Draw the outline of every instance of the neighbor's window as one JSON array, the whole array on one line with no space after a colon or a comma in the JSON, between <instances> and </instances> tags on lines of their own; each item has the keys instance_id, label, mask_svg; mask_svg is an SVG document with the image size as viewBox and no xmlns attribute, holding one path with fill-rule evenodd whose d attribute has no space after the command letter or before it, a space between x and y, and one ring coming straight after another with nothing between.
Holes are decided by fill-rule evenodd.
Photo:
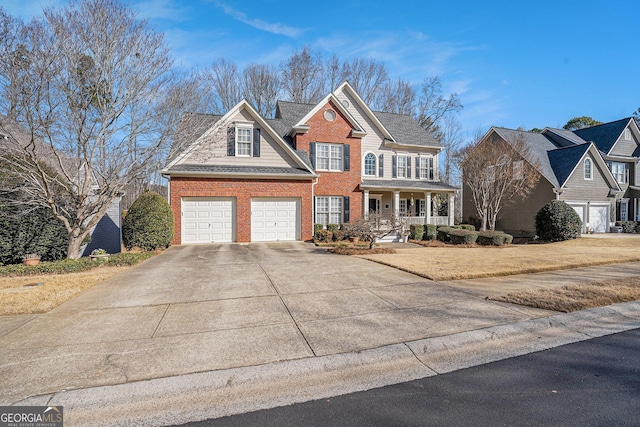
<instances>
[{"instance_id":1,"label":"neighbor's window","mask_svg":"<svg viewBox=\"0 0 640 427\"><path fill-rule=\"evenodd\" d=\"M592 163L591 159L587 158L586 158L584 162L584 179L587 180L592 180Z\"/></svg>"},{"instance_id":2,"label":"neighbor's window","mask_svg":"<svg viewBox=\"0 0 640 427\"><path fill-rule=\"evenodd\" d=\"M343 145L338 144L316 143L316 170L341 171L343 170Z\"/></svg>"},{"instance_id":3,"label":"neighbor's window","mask_svg":"<svg viewBox=\"0 0 640 427\"><path fill-rule=\"evenodd\" d=\"M524 173L523 168L524 170L524 162L522 161L514 161L513 164L513 172L512 170L514 180L519 180L523 179Z\"/></svg>"},{"instance_id":4,"label":"neighbor's window","mask_svg":"<svg viewBox=\"0 0 640 427\"><path fill-rule=\"evenodd\" d=\"M624 139L627 140L631 140L631 132L628 128L624 130Z\"/></svg>"},{"instance_id":5,"label":"neighbor's window","mask_svg":"<svg viewBox=\"0 0 640 427\"><path fill-rule=\"evenodd\" d=\"M342 224L342 203L343 197L329 196L318 196L316 199L316 223L320 223L326 228L327 224Z\"/></svg>"},{"instance_id":6,"label":"neighbor's window","mask_svg":"<svg viewBox=\"0 0 640 427\"><path fill-rule=\"evenodd\" d=\"M376 169L377 171L376 162L376 157L373 153L369 153L365 155L364 164L364 175L369 176L376 176Z\"/></svg>"},{"instance_id":7,"label":"neighbor's window","mask_svg":"<svg viewBox=\"0 0 640 427\"><path fill-rule=\"evenodd\" d=\"M252 128L236 128L236 156L251 156L252 134Z\"/></svg>"},{"instance_id":8,"label":"neighbor's window","mask_svg":"<svg viewBox=\"0 0 640 427\"><path fill-rule=\"evenodd\" d=\"M406 172L407 166L407 157L403 155L398 155L397 158L397 178L406 178L407 174Z\"/></svg>"},{"instance_id":9,"label":"neighbor's window","mask_svg":"<svg viewBox=\"0 0 640 427\"><path fill-rule=\"evenodd\" d=\"M419 170L420 174L419 179L435 180L435 171L434 158L429 156L430 157L420 157L415 160L419 162Z\"/></svg>"},{"instance_id":10,"label":"neighbor's window","mask_svg":"<svg viewBox=\"0 0 640 427\"><path fill-rule=\"evenodd\" d=\"M625 163L615 162L611 162L610 165L611 171L616 180L617 183L624 184L628 183L628 170L629 172L628 165Z\"/></svg>"}]
</instances>

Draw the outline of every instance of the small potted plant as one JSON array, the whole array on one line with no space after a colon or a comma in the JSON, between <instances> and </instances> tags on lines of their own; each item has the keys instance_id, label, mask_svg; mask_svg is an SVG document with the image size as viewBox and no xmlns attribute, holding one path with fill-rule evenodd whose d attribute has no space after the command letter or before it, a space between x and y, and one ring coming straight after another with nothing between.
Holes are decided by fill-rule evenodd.
<instances>
[{"instance_id":1,"label":"small potted plant","mask_svg":"<svg viewBox=\"0 0 640 427\"><path fill-rule=\"evenodd\" d=\"M26 254L23 258L22 260L23 264L28 266L35 265L39 264L41 258L40 255L36 254Z\"/></svg>"},{"instance_id":2,"label":"small potted plant","mask_svg":"<svg viewBox=\"0 0 640 427\"><path fill-rule=\"evenodd\" d=\"M108 260L109 255L105 250L101 248L96 248L98 249L95 249L91 252L90 257L92 260L96 261L99 259Z\"/></svg>"}]
</instances>

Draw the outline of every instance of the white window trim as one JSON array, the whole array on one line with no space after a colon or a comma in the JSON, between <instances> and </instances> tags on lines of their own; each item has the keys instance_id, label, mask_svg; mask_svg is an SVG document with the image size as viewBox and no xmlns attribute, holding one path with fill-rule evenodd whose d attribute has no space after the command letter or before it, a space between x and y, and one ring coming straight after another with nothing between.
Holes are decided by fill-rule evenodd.
<instances>
[{"instance_id":1,"label":"white window trim","mask_svg":"<svg viewBox=\"0 0 640 427\"><path fill-rule=\"evenodd\" d=\"M252 124L236 124L235 137L235 157L252 157L253 153L253 137L254 129ZM248 140L249 148L249 154L240 154L239 145L239 138L240 130L249 130L249 142Z\"/></svg>"},{"instance_id":2,"label":"white window trim","mask_svg":"<svg viewBox=\"0 0 640 427\"><path fill-rule=\"evenodd\" d=\"M321 224L326 228L328 224L332 224L335 222L331 222L331 216L337 213L335 209L335 204L338 204L340 207L340 221L336 222L339 226L343 223L344 215L344 202L343 204L344 196L316 196L315 204L316 206L315 219L314 223ZM317 206L320 199L327 199L327 212L318 212ZM327 224L319 220L319 214L326 215L327 219Z\"/></svg>"},{"instance_id":3,"label":"white window trim","mask_svg":"<svg viewBox=\"0 0 640 427\"><path fill-rule=\"evenodd\" d=\"M335 172L340 172L344 171L344 148L343 144L328 143L320 142L316 142L316 154L315 152L316 160L316 170L320 171ZM319 146L328 146L328 160L326 169L318 167L319 162L318 161ZM331 169L332 151L331 147L339 147L340 157L340 169Z\"/></svg>"},{"instance_id":4,"label":"white window trim","mask_svg":"<svg viewBox=\"0 0 640 427\"><path fill-rule=\"evenodd\" d=\"M378 176L379 164L378 166L379 159L377 154L373 152L369 151L364 154L363 158L362 171L363 176L372 177L376 177ZM374 160L374 173L373 175L369 174L366 173L366 157L370 154L373 156Z\"/></svg>"},{"instance_id":5,"label":"white window trim","mask_svg":"<svg viewBox=\"0 0 640 427\"><path fill-rule=\"evenodd\" d=\"M408 166L407 159L409 158L408 154L396 154L396 178L399 179L407 179L407 164ZM404 166L402 169L403 173L401 177L400 170L401 172L400 163L400 159L403 158L404 160Z\"/></svg>"},{"instance_id":6,"label":"white window trim","mask_svg":"<svg viewBox=\"0 0 640 427\"><path fill-rule=\"evenodd\" d=\"M425 154L421 154L421 155L415 159L420 161L420 166L419 171L420 175L419 179L430 181L438 181L437 166L437 157L432 155ZM429 162L430 158L433 164L433 169L432 173L434 178L429 177L430 173ZM422 165L424 164L427 166L424 168L425 172L425 177L422 173L423 170Z\"/></svg>"},{"instance_id":7,"label":"white window trim","mask_svg":"<svg viewBox=\"0 0 640 427\"><path fill-rule=\"evenodd\" d=\"M623 138L628 141L632 139L631 136L631 132L629 128L625 128Z\"/></svg>"},{"instance_id":8,"label":"white window trim","mask_svg":"<svg viewBox=\"0 0 640 427\"><path fill-rule=\"evenodd\" d=\"M585 158L584 162L583 163L583 176L584 180L593 180L593 161L589 158ZM587 176L587 161L589 164L589 176Z\"/></svg>"},{"instance_id":9,"label":"white window trim","mask_svg":"<svg viewBox=\"0 0 640 427\"><path fill-rule=\"evenodd\" d=\"M620 162L611 162L610 165L611 172L615 179L618 184L627 184L629 181L629 170L626 165L626 163ZM622 173L617 169L622 166ZM622 175L622 180L617 179ZM614 171L614 165L616 165L616 171Z\"/></svg>"}]
</instances>

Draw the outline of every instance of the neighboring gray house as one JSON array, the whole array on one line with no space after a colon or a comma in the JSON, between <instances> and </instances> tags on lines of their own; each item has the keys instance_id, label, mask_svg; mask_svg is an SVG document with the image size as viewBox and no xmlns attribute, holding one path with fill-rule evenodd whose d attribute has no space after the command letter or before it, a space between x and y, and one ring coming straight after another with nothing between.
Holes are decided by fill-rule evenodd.
<instances>
[{"instance_id":1,"label":"neighboring gray house","mask_svg":"<svg viewBox=\"0 0 640 427\"><path fill-rule=\"evenodd\" d=\"M539 133L492 127L478 144L490 143L499 139L508 143L520 139L530 148L530 163L538 165L541 178L534 190L523 200L519 200L504 207L501 216L497 221L496 228L517 235L533 235L535 231L535 215L545 204L554 199L564 201L573 207L583 221L583 232L609 232L613 221L640 219L640 195L638 163L640 159L640 130L632 117L576 131L548 128ZM463 184L463 221L469 221L478 216L468 186Z\"/></svg>"},{"instance_id":2,"label":"neighboring gray house","mask_svg":"<svg viewBox=\"0 0 640 427\"><path fill-rule=\"evenodd\" d=\"M118 196L113 202L106 213L95 226L91 232L91 242L81 249L81 256L89 256L93 250L100 248L105 250L110 254L120 253L122 246L122 197Z\"/></svg>"}]
</instances>

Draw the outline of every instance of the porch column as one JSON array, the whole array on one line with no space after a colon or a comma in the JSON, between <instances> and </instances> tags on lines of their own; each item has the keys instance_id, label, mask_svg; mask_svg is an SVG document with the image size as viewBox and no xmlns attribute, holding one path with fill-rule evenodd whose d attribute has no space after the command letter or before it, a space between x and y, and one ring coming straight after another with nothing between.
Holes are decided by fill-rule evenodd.
<instances>
[{"instance_id":1,"label":"porch column","mask_svg":"<svg viewBox=\"0 0 640 427\"><path fill-rule=\"evenodd\" d=\"M368 219L369 215L369 190L363 190L363 194L364 212L364 218L367 219Z\"/></svg>"},{"instance_id":2,"label":"porch column","mask_svg":"<svg viewBox=\"0 0 640 427\"><path fill-rule=\"evenodd\" d=\"M449 224L450 226L454 225L455 218L454 211L455 197L455 193L452 193L449 197L448 209L449 217Z\"/></svg>"},{"instance_id":3,"label":"porch column","mask_svg":"<svg viewBox=\"0 0 640 427\"><path fill-rule=\"evenodd\" d=\"M398 218L399 216L399 208L400 196L400 192L399 190L395 190L393 194L394 194L393 205L393 210L394 218Z\"/></svg>"},{"instance_id":4,"label":"porch column","mask_svg":"<svg viewBox=\"0 0 640 427\"><path fill-rule=\"evenodd\" d=\"M425 195L425 224L430 224L431 222L431 192L426 192Z\"/></svg>"}]
</instances>

